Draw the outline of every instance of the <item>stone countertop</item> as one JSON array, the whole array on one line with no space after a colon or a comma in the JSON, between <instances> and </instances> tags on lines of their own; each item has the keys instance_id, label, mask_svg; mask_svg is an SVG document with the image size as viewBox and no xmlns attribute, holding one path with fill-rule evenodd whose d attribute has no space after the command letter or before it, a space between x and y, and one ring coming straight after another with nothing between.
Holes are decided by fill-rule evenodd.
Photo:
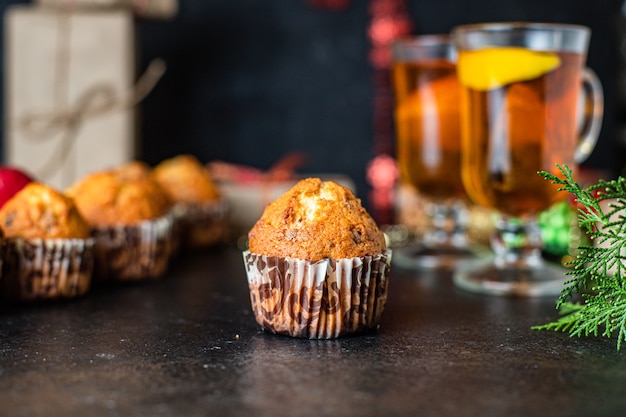
<instances>
[{"instance_id":1,"label":"stone countertop","mask_svg":"<svg viewBox=\"0 0 626 417\"><path fill-rule=\"evenodd\" d=\"M0 416L309 416L508 416L586 416L615 416L626 409L626 363L623 352L617 352L614 338L570 338L567 334L529 329L557 318L553 298L521 299L480 296L463 292L453 286L449 272L411 272L392 267L388 303L378 332L328 341L304 340L269 334L259 329L252 315L241 252L226 246L211 251L185 254L173 263L167 275L160 280L132 285L94 286L88 296L68 302L0 307Z\"/></svg>"}]
</instances>

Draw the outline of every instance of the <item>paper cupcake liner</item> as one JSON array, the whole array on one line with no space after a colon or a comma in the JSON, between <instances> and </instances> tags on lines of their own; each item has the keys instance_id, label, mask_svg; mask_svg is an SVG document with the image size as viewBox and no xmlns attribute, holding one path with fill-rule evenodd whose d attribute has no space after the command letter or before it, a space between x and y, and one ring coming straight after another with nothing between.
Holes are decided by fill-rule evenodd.
<instances>
[{"instance_id":1,"label":"paper cupcake liner","mask_svg":"<svg viewBox=\"0 0 626 417\"><path fill-rule=\"evenodd\" d=\"M64 299L78 297L88 292L91 284L94 261L94 239L34 239L10 238L5 241L3 250L4 260L2 267L3 276L2 283L2 292L5 297L13 300L30 301L48 299Z\"/></svg>"},{"instance_id":2,"label":"paper cupcake liner","mask_svg":"<svg viewBox=\"0 0 626 417\"><path fill-rule=\"evenodd\" d=\"M391 249L380 255L339 259L326 259L315 262L293 258L270 257L245 251L243 255L247 274L252 308L257 322L266 330L295 337L314 339L330 339L377 329L386 304L391 260Z\"/></svg>"},{"instance_id":3,"label":"paper cupcake liner","mask_svg":"<svg viewBox=\"0 0 626 417\"><path fill-rule=\"evenodd\" d=\"M174 230L176 241L181 246L189 248L199 248L211 246L217 244L225 238L228 230L228 206L225 200L215 202L192 204L187 204L179 203L174 206L173 211L175 222Z\"/></svg>"},{"instance_id":4,"label":"paper cupcake liner","mask_svg":"<svg viewBox=\"0 0 626 417\"><path fill-rule=\"evenodd\" d=\"M133 225L120 225L94 228L91 233L95 240L95 275L98 280L103 281L109 280L118 281L133 281L158 278L165 274L169 265L172 252L172 238L173 216L170 214L156 219L143 221Z\"/></svg>"}]
</instances>

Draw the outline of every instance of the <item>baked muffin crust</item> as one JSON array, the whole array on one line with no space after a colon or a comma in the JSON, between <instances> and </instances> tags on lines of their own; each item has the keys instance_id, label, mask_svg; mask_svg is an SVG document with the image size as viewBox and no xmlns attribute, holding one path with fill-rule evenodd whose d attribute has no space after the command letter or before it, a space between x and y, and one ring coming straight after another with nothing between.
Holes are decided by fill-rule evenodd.
<instances>
[{"instance_id":1,"label":"baked muffin crust","mask_svg":"<svg viewBox=\"0 0 626 417\"><path fill-rule=\"evenodd\" d=\"M149 177L151 174L151 167L146 163L142 161L134 160L115 167L111 170L119 177L125 180L129 180Z\"/></svg>"},{"instance_id":2,"label":"baked muffin crust","mask_svg":"<svg viewBox=\"0 0 626 417\"><path fill-rule=\"evenodd\" d=\"M28 239L44 238L48 239L61 238L76 238L85 239L89 237L90 229L88 223L79 213L72 199L51 187L38 182L32 182L27 185L8 201L0 210L0 223L5 237L20 237Z\"/></svg>"},{"instance_id":3,"label":"baked muffin crust","mask_svg":"<svg viewBox=\"0 0 626 417\"><path fill-rule=\"evenodd\" d=\"M159 184L164 188L171 200L177 203L199 203L218 200L220 196L218 188L207 169L194 157L190 155L180 155L173 158L167 159L158 164L153 170L153 175Z\"/></svg>"},{"instance_id":4,"label":"baked muffin crust","mask_svg":"<svg viewBox=\"0 0 626 417\"><path fill-rule=\"evenodd\" d=\"M66 193L73 198L78 209L85 219L93 226L107 226L123 224L133 224L145 220L153 219L165 215L171 207L171 202L161 187L151 177L141 177L135 178L130 176L118 175L112 171L92 173L69 188Z\"/></svg>"},{"instance_id":5,"label":"baked muffin crust","mask_svg":"<svg viewBox=\"0 0 626 417\"><path fill-rule=\"evenodd\" d=\"M348 258L378 255L386 250L385 237L372 218L362 206L360 201L349 189L331 181L323 181L318 178L308 178L300 181L289 190L266 207L262 216L249 232L249 250L254 253L268 256L289 257L314 261L326 258Z\"/></svg>"}]
</instances>

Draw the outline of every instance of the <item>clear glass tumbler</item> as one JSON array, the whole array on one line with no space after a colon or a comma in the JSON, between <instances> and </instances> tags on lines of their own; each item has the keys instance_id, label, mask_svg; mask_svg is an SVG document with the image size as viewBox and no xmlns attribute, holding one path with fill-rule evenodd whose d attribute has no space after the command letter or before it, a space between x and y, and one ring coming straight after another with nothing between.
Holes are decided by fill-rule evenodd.
<instances>
[{"instance_id":1,"label":"clear glass tumbler","mask_svg":"<svg viewBox=\"0 0 626 417\"><path fill-rule=\"evenodd\" d=\"M477 245L468 245L467 226L468 220L467 197L461 180L460 91L456 68L456 54L450 35L423 35L399 39L392 45L393 59L392 75L395 101L395 117L397 156L401 180L416 190L425 205L424 211L429 218L428 225L422 236L403 247L394 250L394 264L411 269L454 268L461 262L476 256Z\"/></svg>"}]
</instances>

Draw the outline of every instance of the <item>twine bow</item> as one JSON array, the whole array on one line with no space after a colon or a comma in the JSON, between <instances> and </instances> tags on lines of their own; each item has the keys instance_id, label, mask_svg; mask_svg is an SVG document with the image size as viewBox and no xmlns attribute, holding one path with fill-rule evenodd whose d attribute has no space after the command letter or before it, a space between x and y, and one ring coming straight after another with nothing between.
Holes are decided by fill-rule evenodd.
<instances>
[{"instance_id":1,"label":"twine bow","mask_svg":"<svg viewBox=\"0 0 626 417\"><path fill-rule=\"evenodd\" d=\"M124 96L118 97L111 84L101 83L95 84L87 89L79 96L74 105L69 108L44 112L33 112L25 115L18 120L17 128L23 130L28 137L37 140L46 140L61 133L60 145L47 161L37 172L38 177L45 178L55 173L59 168L63 166L78 135L79 130L86 120L118 110L122 110L130 108L142 101L152 90L164 73L166 68L164 61L155 58L149 65L130 92Z\"/></svg>"}]
</instances>

